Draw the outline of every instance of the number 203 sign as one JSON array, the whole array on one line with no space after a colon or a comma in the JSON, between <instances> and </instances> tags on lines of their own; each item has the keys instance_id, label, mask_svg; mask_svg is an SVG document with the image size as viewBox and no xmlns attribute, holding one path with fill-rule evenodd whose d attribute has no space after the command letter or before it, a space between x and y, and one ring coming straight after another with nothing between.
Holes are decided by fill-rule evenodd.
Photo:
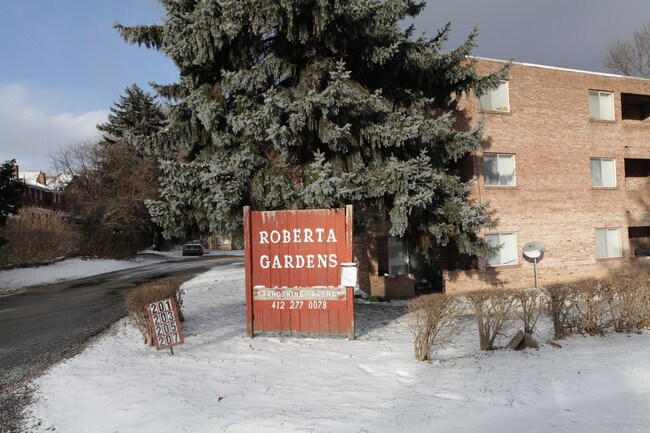
<instances>
[{"instance_id":1,"label":"number 203 sign","mask_svg":"<svg viewBox=\"0 0 650 433\"><path fill-rule=\"evenodd\" d=\"M177 306L174 298L167 299L151 303L147 306L147 310L152 331L152 338L158 350L166 348L170 348L184 343L184 341L181 330Z\"/></svg>"}]
</instances>

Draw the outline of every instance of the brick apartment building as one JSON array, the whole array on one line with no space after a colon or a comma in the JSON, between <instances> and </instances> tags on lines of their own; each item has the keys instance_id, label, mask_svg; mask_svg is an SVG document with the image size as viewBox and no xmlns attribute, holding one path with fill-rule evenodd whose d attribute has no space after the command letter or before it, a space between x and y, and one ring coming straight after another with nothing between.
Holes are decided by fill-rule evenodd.
<instances>
[{"instance_id":1,"label":"brick apartment building","mask_svg":"<svg viewBox=\"0 0 650 433\"><path fill-rule=\"evenodd\" d=\"M444 271L445 289L450 292L486 287L524 287L533 285L532 265L522 255L522 246L531 241L543 241L547 248L538 268L540 285L591 276L603 276L613 271L635 271L642 268L650 270L650 258L635 256L650 247L650 80L516 63L511 68L508 81L491 93L480 98L468 98L466 110L473 122L484 121L484 144L472 163L475 180L474 199L480 202L490 201L492 224L483 234L488 242L502 246L499 254L477 263L478 269ZM481 73L500 68L504 62L481 59L477 68Z\"/></svg>"},{"instance_id":2,"label":"brick apartment building","mask_svg":"<svg viewBox=\"0 0 650 433\"><path fill-rule=\"evenodd\" d=\"M650 246L650 80L518 63L513 63L507 80L499 88L480 98L473 96L466 98L464 110L471 123L484 122L483 148L467 161L465 173L475 179L473 199L479 202L489 202L492 223L483 235L488 242L502 247L493 257L472 260L455 255L451 251L443 252L436 261L444 289L448 293L493 287L515 288L534 286L533 264L523 258L522 247L530 241L542 241L547 248L538 266L539 284L547 284L592 276L604 276L611 272L636 272L640 269L650 269L650 257L641 257ZM378 247L378 275L391 274L415 273L415 282L431 277L413 254L409 254L398 240L388 238L387 247ZM476 69L483 73L501 68L505 62L480 58ZM395 277L394 297L405 295L403 278ZM390 295L383 285L386 281L375 285L371 274L370 292Z\"/></svg>"}]
</instances>

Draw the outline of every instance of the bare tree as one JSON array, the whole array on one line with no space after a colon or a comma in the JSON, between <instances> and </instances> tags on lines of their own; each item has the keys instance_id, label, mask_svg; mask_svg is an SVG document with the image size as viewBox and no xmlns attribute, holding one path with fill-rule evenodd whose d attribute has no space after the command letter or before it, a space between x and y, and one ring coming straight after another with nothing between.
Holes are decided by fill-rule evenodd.
<instances>
[{"instance_id":1,"label":"bare tree","mask_svg":"<svg viewBox=\"0 0 650 433\"><path fill-rule=\"evenodd\" d=\"M634 32L632 41L615 40L608 45L607 54L603 64L608 68L627 76L636 76L646 78L650 78L650 24L645 24L638 30Z\"/></svg>"},{"instance_id":2,"label":"bare tree","mask_svg":"<svg viewBox=\"0 0 650 433\"><path fill-rule=\"evenodd\" d=\"M81 217L82 227L86 235L86 253L92 255L119 257L131 255L144 247L150 246L156 233L156 228L151 221L149 213L144 204L145 200L158 198L159 173L154 161L141 157L129 146L120 141L112 143L102 141L97 143L83 143L66 148L51 156L57 171L71 175L73 179L66 190L66 199L72 206L73 213Z\"/></svg>"}]
</instances>

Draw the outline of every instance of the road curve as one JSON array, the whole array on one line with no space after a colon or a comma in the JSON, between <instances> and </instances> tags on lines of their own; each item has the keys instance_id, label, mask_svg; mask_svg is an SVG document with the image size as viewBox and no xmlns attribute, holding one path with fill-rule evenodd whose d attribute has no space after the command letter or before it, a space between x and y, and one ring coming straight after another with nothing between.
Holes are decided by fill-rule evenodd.
<instances>
[{"instance_id":1,"label":"road curve","mask_svg":"<svg viewBox=\"0 0 650 433\"><path fill-rule=\"evenodd\" d=\"M14 385L35 376L46 367L78 352L88 339L106 329L126 314L124 298L129 289L144 281L167 276L176 276L184 280L214 267L243 263L243 256L228 256L224 255L167 261L75 280L29 288L0 298L0 386Z\"/></svg>"}]
</instances>

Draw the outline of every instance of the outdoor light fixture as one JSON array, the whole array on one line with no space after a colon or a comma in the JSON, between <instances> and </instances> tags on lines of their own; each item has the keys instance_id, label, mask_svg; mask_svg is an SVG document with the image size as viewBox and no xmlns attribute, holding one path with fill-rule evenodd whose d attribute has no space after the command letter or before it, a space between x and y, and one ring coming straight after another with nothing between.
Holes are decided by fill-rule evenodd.
<instances>
[{"instance_id":1,"label":"outdoor light fixture","mask_svg":"<svg viewBox=\"0 0 650 433\"><path fill-rule=\"evenodd\" d=\"M534 274L535 288L539 288L538 287L537 262L542 260L545 250L545 243L538 241L534 241L526 244L523 248L523 254L526 259L533 262L534 266Z\"/></svg>"}]
</instances>

